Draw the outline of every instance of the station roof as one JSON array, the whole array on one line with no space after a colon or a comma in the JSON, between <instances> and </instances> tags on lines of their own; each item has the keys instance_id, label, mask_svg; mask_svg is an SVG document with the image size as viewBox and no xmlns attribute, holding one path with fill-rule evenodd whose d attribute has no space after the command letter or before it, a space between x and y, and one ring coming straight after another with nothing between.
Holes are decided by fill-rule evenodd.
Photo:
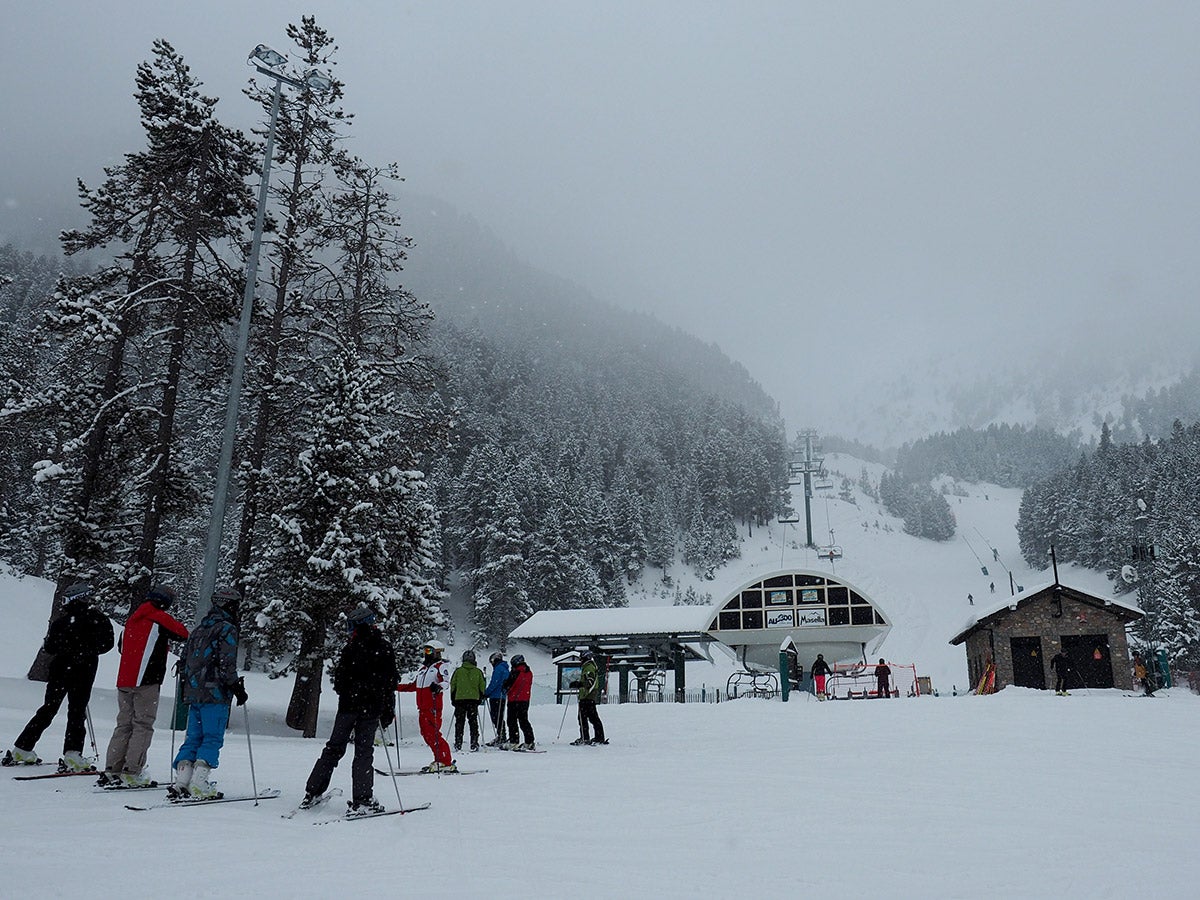
<instances>
[{"instance_id":1,"label":"station roof","mask_svg":"<svg viewBox=\"0 0 1200 900\"><path fill-rule=\"evenodd\" d=\"M716 612L713 606L676 606L539 611L511 632L509 637L539 643L553 641L559 645L573 643L588 643L604 638L633 637L671 639L682 642L696 642L713 640L706 630Z\"/></svg>"},{"instance_id":2,"label":"station roof","mask_svg":"<svg viewBox=\"0 0 1200 900\"><path fill-rule=\"evenodd\" d=\"M1050 582L981 608L949 642L953 645L960 644L977 629L988 626L1019 606L1057 591L1064 597L1101 609L1106 609L1121 618L1131 621L1142 618L1145 612L1134 604L1076 589L1060 583Z\"/></svg>"}]
</instances>

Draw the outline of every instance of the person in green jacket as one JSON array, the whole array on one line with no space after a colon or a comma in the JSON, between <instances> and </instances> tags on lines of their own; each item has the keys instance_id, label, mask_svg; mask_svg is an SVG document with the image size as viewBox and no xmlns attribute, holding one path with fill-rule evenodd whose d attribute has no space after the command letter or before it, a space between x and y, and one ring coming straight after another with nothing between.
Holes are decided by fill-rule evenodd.
<instances>
[{"instance_id":1,"label":"person in green jacket","mask_svg":"<svg viewBox=\"0 0 1200 900\"><path fill-rule=\"evenodd\" d=\"M597 713L597 703L601 695L601 683L593 651L583 650L580 656L582 663L578 685L578 709L580 732L580 738L571 744L575 745L600 745L607 744L602 723ZM594 728L595 740L589 739L589 723Z\"/></svg>"},{"instance_id":2,"label":"person in green jacket","mask_svg":"<svg viewBox=\"0 0 1200 900\"><path fill-rule=\"evenodd\" d=\"M469 649L463 652L461 666L455 670L450 680L450 696L454 712L455 735L454 750L461 751L464 731L464 721L470 724L470 751L479 751L479 732L478 709L484 699L486 688L486 682L483 674L476 664L476 656L473 650Z\"/></svg>"}]
</instances>

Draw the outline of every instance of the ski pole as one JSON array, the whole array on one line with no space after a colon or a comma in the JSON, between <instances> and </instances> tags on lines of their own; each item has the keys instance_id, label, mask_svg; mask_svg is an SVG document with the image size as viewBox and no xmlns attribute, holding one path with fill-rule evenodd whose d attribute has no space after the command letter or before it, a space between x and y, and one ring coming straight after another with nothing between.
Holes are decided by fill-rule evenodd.
<instances>
[{"instance_id":1,"label":"ski pole","mask_svg":"<svg viewBox=\"0 0 1200 900\"><path fill-rule=\"evenodd\" d=\"M556 740L561 739L561 732L564 725L567 711L569 708L573 694L568 694L566 703L564 706L564 712Z\"/></svg>"},{"instance_id":2,"label":"ski pole","mask_svg":"<svg viewBox=\"0 0 1200 900\"><path fill-rule=\"evenodd\" d=\"M399 745L397 745L397 765L393 767L386 743L386 734L381 721L379 726L384 738L384 743L385 757L400 809L404 809L404 805L402 801L398 787L396 772L399 764Z\"/></svg>"},{"instance_id":3,"label":"ski pole","mask_svg":"<svg viewBox=\"0 0 1200 900\"><path fill-rule=\"evenodd\" d=\"M252 750L250 729L250 725L247 705L242 705L243 710L249 758L252 781L252 787L255 797L254 806L259 805L257 788L256 784L255 769Z\"/></svg>"},{"instance_id":4,"label":"ski pole","mask_svg":"<svg viewBox=\"0 0 1200 900\"><path fill-rule=\"evenodd\" d=\"M176 689L174 699L172 705L170 726L171 734L171 757L169 762L168 771L174 772L176 726L177 724L178 713L181 703L182 669L180 665L181 661L177 660L175 667L176 679Z\"/></svg>"},{"instance_id":5,"label":"ski pole","mask_svg":"<svg viewBox=\"0 0 1200 900\"><path fill-rule=\"evenodd\" d=\"M85 707L85 715L88 728L89 736L95 760L99 763L99 753L95 738L95 732L90 711L90 704Z\"/></svg>"}]
</instances>

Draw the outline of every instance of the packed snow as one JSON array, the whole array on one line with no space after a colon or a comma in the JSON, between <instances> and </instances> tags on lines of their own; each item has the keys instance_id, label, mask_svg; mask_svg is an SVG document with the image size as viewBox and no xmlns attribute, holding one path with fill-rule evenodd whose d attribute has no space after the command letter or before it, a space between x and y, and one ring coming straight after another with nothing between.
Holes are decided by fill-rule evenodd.
<instances>
[{"instance_id":1,"label":"packed snow","mask_svg":"<svg viewBox=\"0 0 1200 900\"><path fill-rule=\"evenodd\" d=\"M965 484L966 497L950 496L960 535L945 545L912 538L857 490L854 503L819 497L813 509L815 538L823 544L831 527L845 553L835 570L865 589L895 623L879 654L931 677L940 697L823 702L801 693L787 703L749 699L703 704L608 705L600 708L611 745L575 748L575 709L552 703L553 672L546 654L522 646L539 682L531 717L543 754L458 753L460 766L489 770L473 776L376 777L376 796L390 808L430 803L431 809L408 815L311 827L338 815L339 807L279 818L294 807L332 721L333 695L325 693L318 740L303 740L282 723L292 681L249 673L247 711L234 710L217 778L226 794L249 793L253 784L244 722L250 721L256 786L281 788L280 799L197 808L124 809L159 799L156 792L95 794L90 777L15 783L12 776L41 770L0 769L0 863L4 896L118 897L183 892L195 896L327 897L333 895L746 897L776 892L905 897L1108 897L1189 895L1200 876L1194 847L1199 790L1192 756L1200 734L1200 698L1178 686L1149 700L1112 690L1080 690L1067 697L1013 687L991 697L966 696L963 649L946 643L972 613L965 597L992 605L988 583L1037 585L1047 578L1019 561L1013 527L1020 492ZM51 584L0 574L0 745L10 743L41 700L44 685L23 679L45 630ZM743 559L706 582L671 573L718 601L752 571L797 566L826 569L792 526L775 525L748 538ZM91 707L102 754L116 716L116 651L102 658ZM411 695L403 695L399 760L404 767L425 764L431 756L419 739ZM168 779L172 741L165 693L150 761L152 778ZM688 686L723 686L733 664L718 654L716 664L689 663ZM1114 589L1101 574L1070 569L1060 573L1064 582L1108 596ZM36 747L43 759L58 758L66 707ZM863 463L830 457L829 466L856 480ZM646 581L632 603L669 603ZM332 782L349 794L349 754ZM998 550L984 577L974 554Z\"/></svg>"}]
</instances>

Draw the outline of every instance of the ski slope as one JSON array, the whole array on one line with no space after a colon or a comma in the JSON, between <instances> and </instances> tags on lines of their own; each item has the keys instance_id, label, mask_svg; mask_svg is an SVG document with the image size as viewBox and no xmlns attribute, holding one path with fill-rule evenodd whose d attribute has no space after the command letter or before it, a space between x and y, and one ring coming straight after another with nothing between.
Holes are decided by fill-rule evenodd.
<instances>
[{"instance_id":1,"label":"ski slope","mask_svg":"<svg viewBox=\"0 0 1200 900\"><path fill-rule=\"evenodd\" d=\"M124 802L146 803L153 794L93 794L90 778L14 783L18 770L0 769L0 894L6 897L253 896L269 897L396 896L496 897L630 896L739 898L771 894L916 898L1187 896L1200 878L1196 813L1200 792L1192 751L1200 737L1200 698L1179 687L1149 700L1096 689L1060 699L1051 693L1011 688L993 697L950 696L966 680L962 650L945 644L970 616L965 594L986 595L976 560L961 539L942 546L910 538L860 495L858 505L820 499L813 511L819 541L831 525L846 555L836 569L872 594L896 623L880 654L931 675L942 696L916 699L819 703L805 695L790 704L746 699L718 704L602 706L609 747L575 749L574 709L547 703L553 676L544 654L527 652L539 684L530 716L545 754L459 753L462 765L490 770L475 777L376 778L376 795L386 806L432 804L426 812L314 828L339 808L281 819L298 801L323 740L303 740L282 725L291 680L247 675L256 787L282 789L279 800L128 812ZM0 575L0 746L10 743L41 700L43 686L23 679L43 634L52 590L48 582ZM951 499L961 529L978 527L1027 587L1049 579L1019 566L1015 548L1016 493L973 486L961 505ZM235 709L217 777L227 794L253 788L243 713ZM740 566L827 565L781 539L779 526L756 533ZM91 707L102 753L116 715L116 652L103 656ZM410 767L430 761L418 740L411 695L404 695L399 764ZM172 742L165 701L150 759L152 777L168 778ZM730 663L719 657L716 665L690 664L688 685L723 685ZM61 750L65 709L36 748L48 760ZM1109 592L1100 575L1064 571L1067 582ZM723 571L697 588L714 592L743 576ZM350 793L349 757L334 775L333 785ZM329 732L333 696L326 692L319 735ZM656 600L648 589L635 602Z\"/></svg>"}]
</instances>

